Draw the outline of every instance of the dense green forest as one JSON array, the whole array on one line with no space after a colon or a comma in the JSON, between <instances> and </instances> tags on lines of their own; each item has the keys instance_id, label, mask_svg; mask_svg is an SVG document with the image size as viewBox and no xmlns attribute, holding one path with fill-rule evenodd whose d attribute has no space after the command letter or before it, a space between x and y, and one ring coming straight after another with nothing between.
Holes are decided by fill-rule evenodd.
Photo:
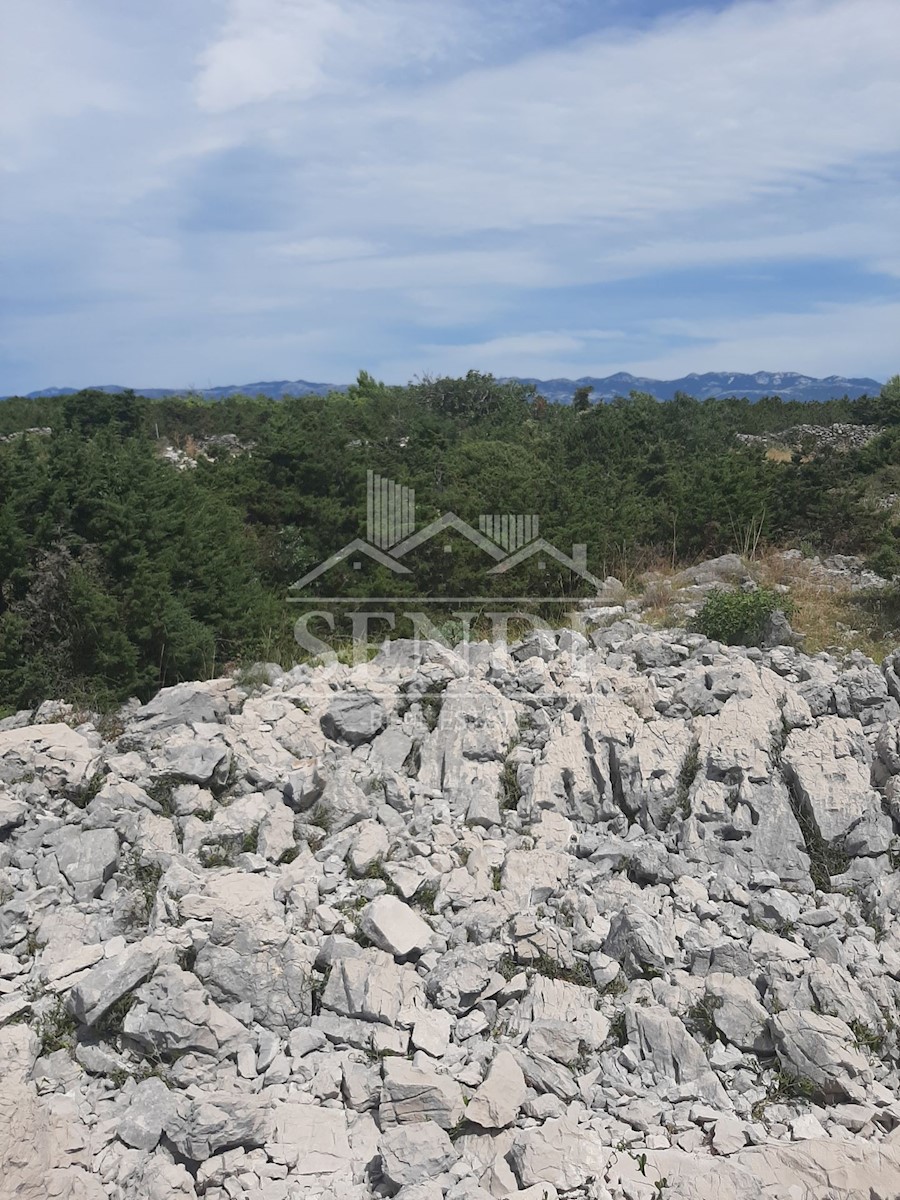
<instances>
[{"instance_id":1,"label":"dense green forest","mask_svg":"<svg viewBox=\"0 0 900 1200\"><path fill-rule=\"evenodd\" d=\"M290 656L295 611L286 601L290 584L352 539L366 534L366 472L370 469L415 489L419 526L451 509L473 524L481 513L539 513L543 535L568 553L574 544L587 544L590 571L624 577L658 561L685 562L739 548L742 531L760 526L765 543L865 554L886 574L900 568L891 516L871 502L876 494L900 490L900 377L875 396L815 403L726 399L699 401L683 394L666 403L636 392L607 404L549 405L529 387L470 372L464 379L426 378L404 387L384 386L363 372L348 393L274 400L246 397L211 403L188 397L153 401L128 393L83 392L55 399L8 399L0 408L0 714L51 696L77 696L98 707L132 695L146 697L161 685L217 672L228 663ZM419 560L414 583L400 584L380 567L354 576L348 562L319 586L364 595L379 587L454 596L484 588L483 565L466 545L449 557L435 544ZM828 426L834 422L877 425L885 431L862 449L795 454L791 462L773 462L762 446L741 444L735 434L776 432L802 423ZM222 433L235 435L246 449L236 454L214 444L192 469L180 470L160 454L167 445L189 450ZM562 568L550 585L563 594L576 583Z\"/></svg>"}]
</instances>

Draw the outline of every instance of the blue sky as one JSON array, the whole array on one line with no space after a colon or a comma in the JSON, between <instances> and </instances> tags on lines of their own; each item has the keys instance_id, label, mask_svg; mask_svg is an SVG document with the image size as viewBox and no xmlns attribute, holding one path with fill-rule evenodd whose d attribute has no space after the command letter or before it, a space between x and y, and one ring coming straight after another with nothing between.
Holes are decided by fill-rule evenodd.
<instances>
[{"instance_id":1,"label":"blue sky","mask_svg":"<svg viewBox=\"0 0 900 1200\"><path fill-rule=\"evenodd\" d=\"M349 382L362 367L393 383L427 372L483 371L543 377L631 371L665 378L705 370L793 370L886 378L900 369L900 104L898 0L773 0L684 4L643 0L324 0L5 0L0 62L0 393L101 383L182 387L289 378Z\"/></svg>"}]
</instances>

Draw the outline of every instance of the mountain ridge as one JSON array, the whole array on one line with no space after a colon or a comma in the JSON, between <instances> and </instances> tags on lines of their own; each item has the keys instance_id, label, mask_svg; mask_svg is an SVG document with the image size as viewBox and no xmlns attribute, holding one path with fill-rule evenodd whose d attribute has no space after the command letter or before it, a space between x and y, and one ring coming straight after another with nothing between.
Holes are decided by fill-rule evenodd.
<instances>
[{"instance_id":1,"label":"mountain ridge","mask_svg":"<svg viewBox=\"0 0 900 1200\"><path fill-rule=\"evenodd\" d=\"M592 402L607 401L634 390L648 393L658 400L670 400L680 391L701 399L735 396L756 400L775 395L794 400L818 401L847 396L853 398L880 391L882 383L872 378L833 375L820 378L796 372L775 372L760 371L753 373L727 372L690 373L677 379L661 380L619 372L603 377L583 376L573 380L565 377L541 380L535 377L497 377L502 382L519 382L533 385L549 402L570 404L577 388L590 386ZM257 382L200 389L155 388L132 390L153 400L192 393L206 399L222 400L235 395L265 396L274 400L294 395L324 395L334 391L346 391L350 385L315 382L300 379ZM89 389L63 387L43 389L24 394L25 399L50 398ZM113 393L128 390L124 385L98 385L95 390Z\"/></svg>"}]
</instances>

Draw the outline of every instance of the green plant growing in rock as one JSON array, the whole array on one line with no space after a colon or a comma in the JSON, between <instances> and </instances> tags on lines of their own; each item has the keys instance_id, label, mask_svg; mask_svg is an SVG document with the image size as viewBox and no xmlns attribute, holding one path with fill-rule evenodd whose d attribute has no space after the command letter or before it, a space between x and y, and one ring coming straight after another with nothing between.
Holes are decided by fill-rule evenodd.
<instances>
[{"instance_id":1,"label":"green plant growing in rock","mask_svg":"<svg viewBox=\"0 0 900 1200\"><path fill-rule=\"evenodd\" d=\"M248 664L239 668L235 675L235 685L249 692L258 691L270 686L269 673L263 664L257 662Z\"/></svg>"},{"instance_id":2,"label":"green plant growing in rock","mask_svg":"<svg viewBox=\"0 0 900 1200\"><path fill-rule=\"evenodd\" d=\"M505 812L516 809L521 798L522 793L518 778L518 765L508 758L504 763L500 781L500 806Z\"/></svg>"},{"instance_id":3,"label":"green plant growing in rock","mask_svg":"<svg viewBox=\"0 0 900 1200\"><path fill-rule=\"evenodd\" d=\"M649 1163L647 1151L634 1151L628 1148L623 1140L617 1144L617 1151L626 1153L631 1160L636 1164L642 1177L646 1177ZM667 1177L658 1175L656 1180L652 1182L653 1191L648 1200L664 1200L669 1186Z\"/></svg>"},{"instance_id":4,"label":"green plant growing in rock","mask_svg":"<svg viewBox=\"0 0 900 1200\"><path fill-rule=\"evenodd\" d=\"M620 1010L614 1016L610 1023L609 1032L609 1036L615 1045L622 1047L628 1044L628 1039L626 1021L626 1015L624 1010Z\"/></svg>"},{"instance_id":5,"label":"green plant growing in rock","mask_svg":"<svg viewBox=\"0 0 900 1200\"><path fill-rule=\"evenodd\" d=\"M106 742L116 742L125 732L125 723L120 711L112 710L97 715L94 722L97 730Z\"/></svg>"},{"instance_id":6,"label":"green plant growing in rock","mask_svg":"<svg viewBox=\"0 0 900 1200\"><path fill-rule=\"evenodd\" d=\"M474 1132L477 1128L463 1116L447 1131L447 1136L451 1142L455 1142L468 1133Z\"/></svg>"},{"instance_id":7,"label":"green plant growing in rock","mask_svg":"<svg viewBox=\"0 0 900 1200\"><path fill-rule=\"evenodd\" d=\"M679 774L676 795L676 806L686 820L690 815L690 790L699 770L699 742L694 740L688 750L681 767Z\"/></svg>"},{"instance_id":8,"label":"green plant growing in rock","mask_svg":"<svg viewBox=\"0 0 900 1200\"><path fill-rule=\"evenodd\" d=\"M397 896L399 893L393 881L387 871L381 858L378 858L368 865L362 874L361 878L368 880L377 880L384 883L388 894Z\"/></svg>"},{"instance_id":9,"label":"green plant growing in rock","mask_svg":"<svg viewBox=\"0 0 900 1200\"><path fill-rule=\"evenodd\" d=\"M818 1090L814 1082L806 1077L794 1075L779 1067L774 1081L770 1084L765 1097L755 1103L750 1113L754 1120L761 1120L769 1104L781 1104L794 1100L812 1101L817 1095Z\"/></svg>"},{"instance_id":10,"label":"green plant growing in rock","mask_svg":"<svg viewBox=\"0 0 900 1200\"><path fill-rule=\"evenodd\" d=\"M104 785L106 773L104 769L97 769L90 778L78 786L69 790L66 794L66 798L78 809L85 809L101 790Z\"/></svg>"},{"instance_id":11,"label":"green plant growing in rock","mask_svg":"<svg viewBox=\"0 0 900 1200\"><path fill-rule=\"evenodd\" d=\"M154 1054L142 1059L138 1062L133 1064L129 1062L115 1068L110 1073L108 1078L118 1090L132 1080L136 1083L140 1083L152 1078L157 1078L169 1083L169 1067L182 1056L178 1052L167 1055L166 1061Z\"/></svg>"},{"instance_id":12,"label":"green plant growing in rock","mask_svg":"<svg viewBox=\"0 0 900 1200\"><path fill-rule=\"evenodd\" d=\"M833 876L841 875L850 867L850 857L837 845L827 841L822 837L807 807L795 796L793 787L789 787L792 808L801 831L810 861L810 876L817 889L824 892L834 891L831 880Z\"/></svg>"},{"instance_id":13,"label":"green plant growing in rock","mask_svg":"<svg viewBox=\"0 0 900 1200\"><path fill-rule=\"evenodd\" d=\"M877 1030L866 1024L856 1017L848 1023L858 1047L867 1049L878 1057L883 1053L885 1045L885 1036Z\"/></svg>"},{"instance_id":14,"label":"green plant growing in rock","mask_svg":"<svg viewBox=\"0 0 900 1200\"><path fill-rule=\"evenodd\" d=\"M776 610L782 610L788 618L793 608L788 597L769 588L761 587L751 592L729 591L717 588L710 592L692 624L693 629L710 639L731 645L757 646L762 640L767 622Z\"/></svg>"},{"instance_id":15,"label":"green plant growing in rock","mask_svg":"<svg viewBox=\"0 0 900 1200\"><path fill-rule=\"evenodd\" d=\"M436 882L424 882L419 887L414 894L412 898L412 903L421 908L430 915L435 915L435 903L439 889L439 884Z\"/></svg>"},{"instance_id":16,"label":"green plant growing in rock","mask_svg":"<svg viewBox=\"0 0 900 1200\"><path fill-rule=\"evenodd\" d=\"M76 1042L77 1024L73 1017L66 1008L62 997L57 997L52 1006L38 1020L35 1031L40 1043L42 1056L61 1050L65 1050L72 1054Z\"/></svg>"},{"instance_id":17,"label":"green plant growing in rock","mask_svg":"<svg viewBox=\"0 0 900 1200\"><path fill-rule=\"evenodd\" d=\"M126 1016L134 1004L136 999L133 993L126 993L111 1005L93 1025L94 1032L102 1037L112 1039L120 1037L123 1031L123 1024Z\"/></svg>"},{"instance_id":18,"label":"green plant growing in rock","mask_svg":"<svg viewBox=\"0 0 900 1200\"><path fill-rule=\"evenodd\" d=\"M201 860L205 868L211 869L229 867L234 867L235 857L232 847L221 844L214 844L201 847Z\"/></svg>"},{"instance_id":19,"label":"green plant growing in rock","mask_svg":"<svg viewBox=\"0 0 900 1200\"><path fill-rule=\"evenodd\" d=\"M721 1035L715 1023L715 1013L722 1007L723 1001L721 997L712 995L706 995L698 1001L689 1010L687 1023L692 1032L697 1032L709 1042L724 1040Z\"/></svg>"},{"instance_id":20,"label":"green plant growing in rock","mask_svg":"<svg viewBox=\"0 0 900 1200\"><path fill-rule=\"evenodd\" d=\"M628 980L620 969L613 978L605 985L600 990L601 995L614 997L625 994L628 989Z\"/></svg>"},{"instance_id":21,"label":"green plant growing in rock","mask_svg":"<svg viewBox=\"0 0 900 1200\"><path fill-rule=\"evenodd\" d=\"M331 832L333 821L331 813L326 806L319 802L312 809L306 817L306 822L322 830L326 835Z\"/></svg>"},{"instance_id":22,"label":"green plant growing in rock","mask_svg":"<svg viewBox=\"0 0 900 1200\"><path fill-rule=\"evenodd\" d=\"M255 825L243 835L240 851L241 853L254 854L258 853L259 826Z\"/></svg>"},{"instance_id":23,"label":"green plant growing in rock","mask_svg":"<svg viewBox=\"0 0 900 1200\"><path fill-rule=\"evenodd\" d=\"M127 894L126 913L130 925L146 928L150 919L163 869L159 863L145 859L139 849L132 847L120 856L118 867L118 880L120 889Z\"/></svg>"},{"instance_id":24,"label":"green plant growing in rock","mask_svg":"<svg viewBox=\"0 0 900 1200\"><path fill-rule=\"evenodd\" d=\"M571 983L581 986L591 987L595 984L589 965L582 960L578 960L570 967L565 966L552 956L542 953L530 965L535 972L547 978Z\"/></svg>"},{"instance_id":25,"label":"green plant growing in rock","mask_svg":"<svg viewBox=\"0 0 900 1200\"><path fill-rule=\"evenodd\" d=\"M516 962L512 954L506 953L499 959L497 966L497 972L508 982L516 976L522 969Z\"/></svg>"},{"instance_id":26,"label":"green plant growing in rock","mask_svg":"<svg viewBox=\"0 0 900 1200\"><path fill-rule=\"evenodd\" d=\"M170 817L175 816L175 808L174 793L175 789L179 784L179 780L174 776L166 775L160 777L152 783L146 786L144 790L150 799L160 807L162 815Z\"/></svg>"}]
</instances>

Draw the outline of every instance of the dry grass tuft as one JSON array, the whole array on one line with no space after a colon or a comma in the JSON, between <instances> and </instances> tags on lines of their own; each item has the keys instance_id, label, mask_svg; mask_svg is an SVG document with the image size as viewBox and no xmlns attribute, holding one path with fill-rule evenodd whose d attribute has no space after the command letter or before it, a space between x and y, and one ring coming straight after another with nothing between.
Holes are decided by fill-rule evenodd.
<instances>
[{"instance_id":1,"label":"dry grass tuft","mask_svg":"<svg viewBox=\"0 0 900 1200\"><path fill-rule=\"evenodd\" d=\"M822 650L845 652L858 649L877 662L900 644L900 632L892 625L900 618L889 612L886 602L878 594L854 593L849 585L838 580L817 578L812 563L806 559L785 559L777 549L763 548L748 566L749 572L762 587L786 587L793 603L792 626L804 636L803 648L806 653L815 654ZM645 606L641 613L641 620L658 628L678 626L684 624L683 609L679 607L680 590L672 582L677 570L658 567L646 581L641 593Z\"/></svg>"},{"instance_id":2,"label":"dry grass tuft","mask_svg":"<svg viewBox=\"0 0 900 1200\"><path fill-rule=\"evenodd\" d=\"M859 650L879 662L896 644L896 636L882 626L877 609L862 594L853 592L849 585L832 579L825 581L815 575L813 565L807 560L786 560L776 551L770 550L763 554L755 566L754 574L762 585L781 585L789 587L794 606L792 626L804 635L803 649L811 655L826 649Z\"/></svg>"}]
</instances>

